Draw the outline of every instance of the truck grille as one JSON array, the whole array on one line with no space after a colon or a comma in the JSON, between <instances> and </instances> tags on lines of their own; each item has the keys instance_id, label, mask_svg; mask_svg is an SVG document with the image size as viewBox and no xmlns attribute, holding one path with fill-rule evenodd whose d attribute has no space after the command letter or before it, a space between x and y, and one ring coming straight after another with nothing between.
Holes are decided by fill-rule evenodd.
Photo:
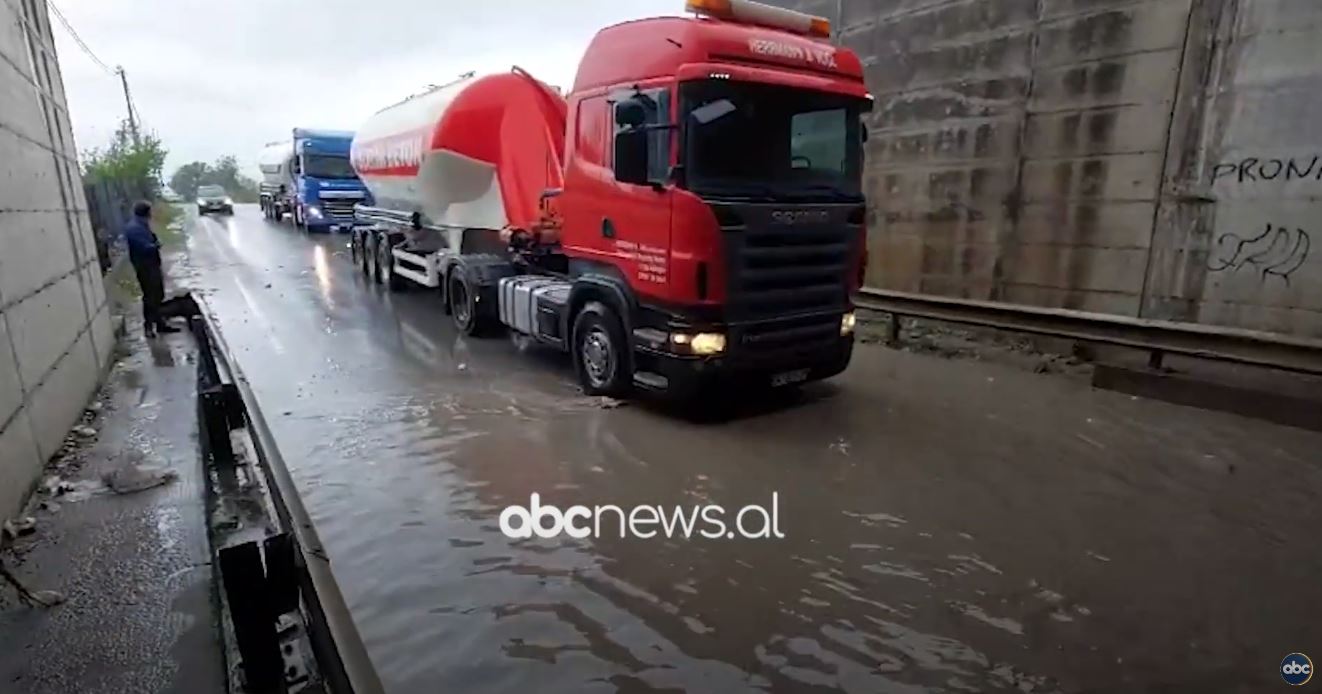
<instances>
[{"instance_id":1,"label":"truck grille","mask_svg":"<svg viewBox=\"0 0 1322 694\"><path fill-rule=\"evenodd\" d=\"M360 201L352 199L322 199L322 205L323 211L328 218L338 221L353 221L354 215L354 206Z\"/></svg>"},{"instance_id":2,"label":"truck grille","mask_svg":"<svg viewBox=\"0 0 1322 694\"><path fill-rule=\"evenodd\" d=\"M794 361L797 357L819 355L826 349L838 344L840 339L840 312L732 325L730 329L731 353L739 356L745 365L755 365L761 362L781 364Z\"/></svg>"},{"instance_id":3,"label":"truck grille","mask_svg":"<svg viewBox=\"0 0 1322 694\"><path fill-rule=\"evenodd\" d=\"M826 205L800 206L712 203L721 225L727 272L727 320L731 323L756 323L821 314L834 314L834 321L848 307L851 278L849 270L862 227L855 218L856 205Z\"/></svg>"}]
</instances>

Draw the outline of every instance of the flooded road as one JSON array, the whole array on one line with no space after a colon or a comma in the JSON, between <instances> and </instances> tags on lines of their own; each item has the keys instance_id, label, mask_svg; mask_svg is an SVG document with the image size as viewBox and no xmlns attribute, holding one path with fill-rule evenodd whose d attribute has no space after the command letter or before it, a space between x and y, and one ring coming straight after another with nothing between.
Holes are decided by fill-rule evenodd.
<instances>
[{"instance_id":1,"label":"flooded road","mask_svg":"<svg viewBox=\"0 0 1322 694\"><path fill-rule=\"evenodd\" d=\"M419 290L394 294L366 283L348 261L347 236L305 236L242 205L234 218L204 218L193 225L180 282L203 290L256 393L333 561L333 566L382 678L394 692L773 691L921 692L996 691L1257 691L1283 686L1275 669L1288 652L1322 653L1322 630L1315 605L1322 565L1315 534L1322 525L1322 438L1319 434L1087 389L1076 381L862 345L842 377L805 388L800 397L718 423L698 423L638 404L612 408L579 393L566 360L554 354L521 354L506 339L466 340L453 333L436 294ZM532 492L554 505L768 505L776 493L781 539L507 539L498 528L499 513L509 504L528 505Z\"/></svg>"}]
</instances>

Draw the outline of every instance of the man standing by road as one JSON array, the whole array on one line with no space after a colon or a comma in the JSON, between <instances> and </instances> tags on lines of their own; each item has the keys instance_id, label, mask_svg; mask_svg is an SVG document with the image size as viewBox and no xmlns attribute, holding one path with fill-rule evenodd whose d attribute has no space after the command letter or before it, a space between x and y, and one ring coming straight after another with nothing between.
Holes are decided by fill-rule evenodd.
<instances>
[{"instance_id":1,"label":"man standing by road","mask_svg":"<svg viewBox=\"0 0 1322 694\"><path fill-rule=\"evenodd\" d=\"M134 204L133 218L124 228L124 235L128 248L129 256L142 292L144 329L148 337L153 337L158 333L176 333L179 329L169 325L161 315L161 305L164 299L164 284L159 241L150 227L151 207L148 202L141 201Z\"/></svg>"}]
</instances>

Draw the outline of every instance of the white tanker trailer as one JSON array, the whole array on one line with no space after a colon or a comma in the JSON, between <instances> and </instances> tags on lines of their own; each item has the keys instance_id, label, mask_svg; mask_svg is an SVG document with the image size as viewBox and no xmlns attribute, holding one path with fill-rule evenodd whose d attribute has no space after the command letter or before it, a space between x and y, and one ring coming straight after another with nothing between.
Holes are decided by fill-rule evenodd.
<instances>
[{"instance_id":1,"label":"white tanker trailer","mask_svg":"<svg viewBox=\"0 0 1322 694\"><path fill-rule=\"evenodd\" d=\"M508 247L508 230L540 228L544 192L559 187L566 103L554 89L517 70L509 73L466 78L413 97L378 112L358 129L349 152L353 168L372 194L374 206L357 206L358 221L371 225L354 232L352 253L368 277L398 289L405 280L428 287L441 287L447 262L457 255L490 254L503 257Z\"/></svg>"},{"instance_id":2,"label":"white tanker trailer","mask_svg":"<svg viewBox=\"0 0 1322 694\"><path fill-rule=\"evenodd\" d=\"M270 210L274 209L275 203L292 184L292 164L294 157L292 142L287 140L269 143L259 152L258 163L262 176L259 186L259 200L261 207L268 217L272 216Z\"/></svg>"}]
</instances>

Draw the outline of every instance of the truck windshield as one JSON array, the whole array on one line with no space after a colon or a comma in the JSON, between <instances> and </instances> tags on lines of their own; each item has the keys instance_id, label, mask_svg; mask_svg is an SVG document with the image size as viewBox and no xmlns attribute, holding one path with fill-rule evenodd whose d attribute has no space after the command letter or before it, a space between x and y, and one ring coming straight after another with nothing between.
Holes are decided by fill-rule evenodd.
<instances>
[{"instance_id":1,"label":"truck windshield","mask_svg":"<svg viewBox=\"0 0 1322 694\"><path fill-rule=\"evenodd\" d=\"M705 79L681 86L684 120L686 187L700 194L733 196L820 199L861 199L861 143L859 117L863 102L855 98L782 86Z\"/></svg>"},{"instance_id":2,"label":"truck windshield","mask_svg":"<svg viewBox=\"0 0 1322 694\"><path fill-rule=\"evenodd\" d=\"M347 157L334 155L304 154L303 159L303 174L308 177L330 179L355 179L356 175Z\"/></svg>"}]
</instances>

